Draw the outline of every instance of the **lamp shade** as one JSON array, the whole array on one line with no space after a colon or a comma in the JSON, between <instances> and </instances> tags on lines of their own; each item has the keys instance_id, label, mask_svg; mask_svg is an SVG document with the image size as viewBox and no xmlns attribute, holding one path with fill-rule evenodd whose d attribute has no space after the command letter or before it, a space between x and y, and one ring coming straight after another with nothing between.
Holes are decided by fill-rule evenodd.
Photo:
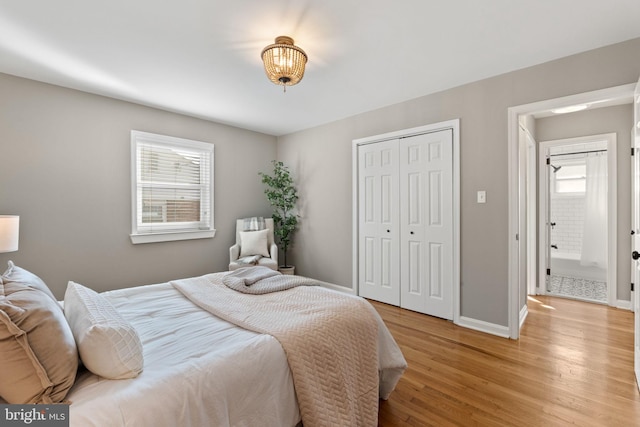
<instances>
[{"instance_id":1,"label":"lamp shade","mask_svg":"<svg viewBox=\"0 0 640 427\"><path fill-rule=\"evenodd\" d=\"M11 215L0 215L0 252L13 252L18 250L19 234L19 216Z\"/></svg>"},{"instance_id":2,"label":"lamp shade","mask_svg":"<svg viewBox=\"0 0 640 427\"><path fill-rule=\"evenodd\" d=\"M307 59L306 53L300 48L294 45L294 41L291 37L285 36L280 36L275 39L275 43L264 48L261 55L264 65L266 75L272 82L278 85L289 86L297 84L303 78Z\"/></svg>"}]
</instances>

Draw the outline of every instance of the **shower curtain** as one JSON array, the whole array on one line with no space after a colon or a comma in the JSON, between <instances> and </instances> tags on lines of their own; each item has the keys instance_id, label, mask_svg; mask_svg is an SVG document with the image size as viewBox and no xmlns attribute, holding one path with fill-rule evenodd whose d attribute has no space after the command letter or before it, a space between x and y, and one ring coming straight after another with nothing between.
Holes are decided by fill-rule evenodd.
<instances>
[{"instance_id":1,"label":"shower curtain","mask_svg":"<svg viewBox=\"0 0 640 427\"><path fill-rule=\"evenodd\" d=\"M607 157L606 153L598 153L594 155L588 155L586 161L586 180L584 225L581 258L581 266L595 266L607 269L608 248L608 198Z\"/></svg>"}]
</instances>

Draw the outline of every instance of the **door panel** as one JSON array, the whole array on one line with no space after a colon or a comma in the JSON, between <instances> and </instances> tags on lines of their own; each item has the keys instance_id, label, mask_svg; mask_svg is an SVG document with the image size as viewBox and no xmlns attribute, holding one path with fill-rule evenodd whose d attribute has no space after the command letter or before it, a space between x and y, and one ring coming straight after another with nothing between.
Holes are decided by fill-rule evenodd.
<instances>
[{"instance_id":1,"label":"door panel","mask_svg":"<svg viewBox=\"0 0 640 427\"><path fill-rule=\"evenodd\" d=\"M422 294L422 269L421 256L422 242L410 241L407 242L408 252L408 263L407 267L409 280L407 286L409 295L403 295L402 306L405 307L410 298L420 297Z\"/></svg>"},{"instance_id":2,"label":"door panel","mask_svg":"<svg viewBox=\"0 0 640 427\"><path fill-rule=\"evenodd\" d=\"M407 219L408 225L415 226L420 226L422 218L422 200L420 196L422 192L420 187L421 185L422 173L410 173L407 178L408 192L409 198L407 202L408 206L408 217Z\"/></svg>"},{"instance_id":3,"label":"door panel","mask_svg":"<svg viewBox=\"0 0 640 427\"><path fill-rule=\"evenodd\" d=\"M398 212L399 197L398 192L398 140L392 140L378 143L359 146L358 150L359 238L359 295L372 299L395 305L400 305L399 275Z\"/></svg>"},{"instance_id":4,"label":"door panel","mask_svg":"<svg viewBox=\"0 0 640 427\"><path fill-rule=\"evenodd\" d=\"M443 208L442 204L444 196L444 190L442 187L442 171L431 171L429 174L430 191L429 192L429 225L432 227L442 227Z\"/></svg>"},{"instance_id":5,"label":"door panel","mask_svg":"<svg viewBox=\"0 0 640 427\"><path fill-rule=\"evenodd\" d=\"M429 246L429 258L430 262L428 267L430 272L430 292L429 297L433 299L442 299L446 293L445 286L442 280L443 276L443 244L431 243Z\"/></svg>"},{"instance_id":6,"label":"door panel","mask_svg":"<svg viewBox=\"0 0 640 427\"><path fill-rule=\"evenodd\" d=\"M453 135L451 129L401 139L399 144L400 166L400 241L401 307L448 319L453 319L453 202L451 189L453 181Z\"/></svg>"}]
</instances>

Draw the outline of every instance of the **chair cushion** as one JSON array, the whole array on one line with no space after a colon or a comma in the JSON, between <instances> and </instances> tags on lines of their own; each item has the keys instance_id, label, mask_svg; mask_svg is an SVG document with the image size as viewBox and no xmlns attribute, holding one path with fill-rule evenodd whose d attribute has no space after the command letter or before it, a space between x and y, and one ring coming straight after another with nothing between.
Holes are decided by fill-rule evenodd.
<instances>
[{"instance_id":1,"label":"chair cushion","mask_svg":"<svg viewBox=\"0 0 640 427\"><path fill-rule=\"evenodd\" d=\"M77 348L70 328L66 321L62 308L42 280L33 274L10 263L9 268L1 277L0 296L0 396L9 403L18 404L45 404L62 402L74 383L79 362Z\"/></svg>"},{"instance_id":2,"label":"chair cushion","mask_svg":"<svg viewBox=\"0 0 640 427\"><path fill-rule=\"evenodd\" d=\"M270 257L268 245L268 237L270 230L265 228L264 230L254 231L243 231L239 232L240 238L240 257L243 257L253 255L261 255L265 257Z\"/></svg>"},{"instance_id":3,"label":"chair cushion","mask_svg":"<svg viewBox=\"0 0 640 427\"><path fill-rule=\"evenodd\" d=\"M73 332L83 364L94 374L110 379L121 379L137 377L143 369L143 355L142 344L136 331L130 323L126 321L104 297L93 290L73 282L69 282L65 295L65 315Z\"/></svg>"}]
</instances>

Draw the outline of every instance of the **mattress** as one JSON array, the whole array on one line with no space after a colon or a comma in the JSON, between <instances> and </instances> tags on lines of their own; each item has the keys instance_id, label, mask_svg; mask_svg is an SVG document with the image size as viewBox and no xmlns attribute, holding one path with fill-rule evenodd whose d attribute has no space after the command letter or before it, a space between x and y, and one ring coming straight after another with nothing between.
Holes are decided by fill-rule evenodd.
<instances>
[{"instance_id":1,"label":"mattress","mask_svg":"<svg viewBox=\"0 0 640 427\"><path fill-rule=\"evenodd\" d=\"M300 420L292 378L283 349L275 338L239 328L200 309L167 283L105 292L103 294L138 331L144 350L144 370L137 378L122 380L107 380L85 371L81 373L67 397L70 402L70 424L75 427L98 426L129 426L133 427L180 426L295 426Z\"/></svg>"}]
</instances>

